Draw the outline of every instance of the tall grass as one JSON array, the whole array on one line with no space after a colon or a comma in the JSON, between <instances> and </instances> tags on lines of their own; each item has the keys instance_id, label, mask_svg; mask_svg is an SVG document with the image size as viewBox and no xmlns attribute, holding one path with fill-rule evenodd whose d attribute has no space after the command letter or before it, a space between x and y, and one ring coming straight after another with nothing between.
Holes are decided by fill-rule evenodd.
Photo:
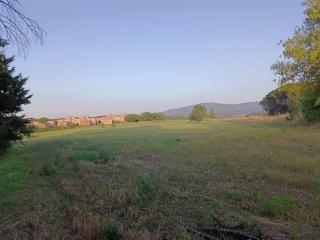
<instances>
[{"instance_id":1,"label":"tall grass","mask_svg":"<svg viewBox=\"0 0 320 240\"><path fill-rule=\"evenodd\" d=\"M218 213L228 221L244 221L258 224L265 236L277 237L284 232L286 238L315 239L319 236L320 220L319 202L320 198L320 132L309 126L290 126L282 119L263 120L241 117L241 119L207 121L200 123L179 120L162 122L121 124L109 128L93 127L44 132L39 132L25 141L25 145L17 145L5 155L0 157L0 221L0 236L8 239L32 237L38 239L60 239L66 236L71 239L95 239L99 238L114 239L159 239L177 237L189 237L184 227L202 224L212 224L209 214Z\"/></svg>"}]
</instances>

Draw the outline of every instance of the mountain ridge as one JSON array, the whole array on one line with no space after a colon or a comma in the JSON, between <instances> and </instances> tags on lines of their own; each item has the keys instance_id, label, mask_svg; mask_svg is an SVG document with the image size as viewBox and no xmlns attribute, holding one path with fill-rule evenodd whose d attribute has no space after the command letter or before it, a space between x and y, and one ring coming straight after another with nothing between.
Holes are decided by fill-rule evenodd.
<instances>
[{"instance_id":1,"label":"mountain ridge","mask_svg":"<svg viewBox=\"0 0 320 240\"><path fill-rule=\"evenodd\" d=\"M254 101L252 102L248 102L232 104L226 104L213 102L203 103L199 103L207 107L208 110L213 110L219 118L220 117L235 115L240 115L253 114L262 113L263 111L262 107L260 106L259 102ZM188 116L192 111L194 105L187 105L189 106L185 106L177 108L169 109L163 112L161 112L167 116Z\"/></svg>"}]
</instances>

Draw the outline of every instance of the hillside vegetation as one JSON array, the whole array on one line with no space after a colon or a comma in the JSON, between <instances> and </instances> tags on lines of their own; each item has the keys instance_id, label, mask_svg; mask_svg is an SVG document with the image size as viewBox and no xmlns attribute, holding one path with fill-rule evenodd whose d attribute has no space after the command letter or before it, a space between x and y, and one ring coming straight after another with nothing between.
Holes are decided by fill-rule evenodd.
<instances>
[{"instance_id":1,"label":"hillside vegetation","mask_svg":"<svg viewBox=\"0 0 320 240\"><path fill-rule=\"evenodd\" d=\"M252 229L259 229L263 237L277 237L277 239L319 239L320 231L320 132L313 127L292 127L283 121L256 119L245 123L242 118L225 121L219 120L196 123L185 121L169 121L158 123L142 123L120 124L115 127L92 127L36 133L33 137L26 140L24 145L17 145L0 158L0 239L196 239L185 229L214 225L212 214L217 215L228 225L244 222Z\"/></svg>"}]
</instances>

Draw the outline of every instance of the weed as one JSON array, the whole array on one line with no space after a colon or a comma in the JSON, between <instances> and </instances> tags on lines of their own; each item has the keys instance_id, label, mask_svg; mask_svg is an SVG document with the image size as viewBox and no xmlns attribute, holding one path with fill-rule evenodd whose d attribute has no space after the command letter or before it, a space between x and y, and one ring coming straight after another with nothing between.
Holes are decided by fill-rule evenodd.
<instances>
[{"instance_id":1,"label":"weed","mask_svg":"<svg viewBox=\"0 0 320 240\"><path fill-rule=\"evenodd\" d=\"M112 223L108 223L102 231L98 239L101 240L119 240L123 239L120 233L118 226Z\"/></svg>"},{"instance_id":2,"label":"weed","mask_svg":"<svg viewBox=\"0 0 320 240\"><path fill-rule=\"evenodd\" d=\"M242 191L235 190L234 190L227 192L227 194L228 198L232 199L234 201L241 201L243 200L245 196L244 193L240 192Z\"/></svg>"},{"instance_id":3,"label":"weed","mask_svg":"<svg viewBox=\"0 0 320 240\"><path fill-rule=\"evenodd\" d=\"M55 176L57 174L57 170L55 166L51 164L46 164L44 165L40 168L39 173L42 176Z\"/></svg>"},{"instance_id":4,"label":"weed","mask_svg":"<svg viewBox=\"0 0 320 240\"><path fill-rule=\"evenodd\" d=\"M290 210L295 207L295 201L287 194L282 194L277 196L267 197L263 200L262 201L260 207L260 212L265 215L273 217L277 217L285 214Z\"/></svg>"},{"instance_id":5,"label":"weed","mask_svg":"<svg viewBox=\"0 0 320 240\"><path fill-rule=\"evenodd\" d=\"M320 182L317 182L314 187L314 194L316 197L320 197Z\"/></svg>"},{"instance_id":6,"label":"weed","mask_svg":"<svg viewBox=\"0 0 320 240\"><path fill-rule=\"evenodd\" d=\"M151 176L147 175L148 176L143 176L140 180L138 184L138 191L139 199L143 204L147 204L155 200L157 187L155 180Z\"/></svg>"},{"instance_id":7,"label":"weed","mask_svg":"<svg viewBox=\"0 0 320 240\"><path fill-rule=\"evenodd\" d=\"M261 193L257 191L252 191L254 192L251 192L249 197L253 200L255 201L259 201L257 200L261 199Z\"/></svg>"}]
</instances>

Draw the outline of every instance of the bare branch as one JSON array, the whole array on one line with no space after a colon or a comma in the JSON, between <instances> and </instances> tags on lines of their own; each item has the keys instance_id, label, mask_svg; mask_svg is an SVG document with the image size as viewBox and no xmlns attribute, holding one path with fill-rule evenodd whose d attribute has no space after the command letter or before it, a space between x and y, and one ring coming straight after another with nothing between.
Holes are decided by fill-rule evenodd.
<instances>
[{"instance_id":1,"label":"bare branch","mask_svg":"<svg viewBox=\"0 0 320 240\"><path fill-rule=\"evenodd\" d=\"M11 44L16 46L18 50L19 54L27 55L31 45L31 39L40 42L40 44L43 44L46 33L37 22L32 19L21 10L22 6L18 0L0 0L0 38L7 40Z\"/></svg>"}]
</instances>

